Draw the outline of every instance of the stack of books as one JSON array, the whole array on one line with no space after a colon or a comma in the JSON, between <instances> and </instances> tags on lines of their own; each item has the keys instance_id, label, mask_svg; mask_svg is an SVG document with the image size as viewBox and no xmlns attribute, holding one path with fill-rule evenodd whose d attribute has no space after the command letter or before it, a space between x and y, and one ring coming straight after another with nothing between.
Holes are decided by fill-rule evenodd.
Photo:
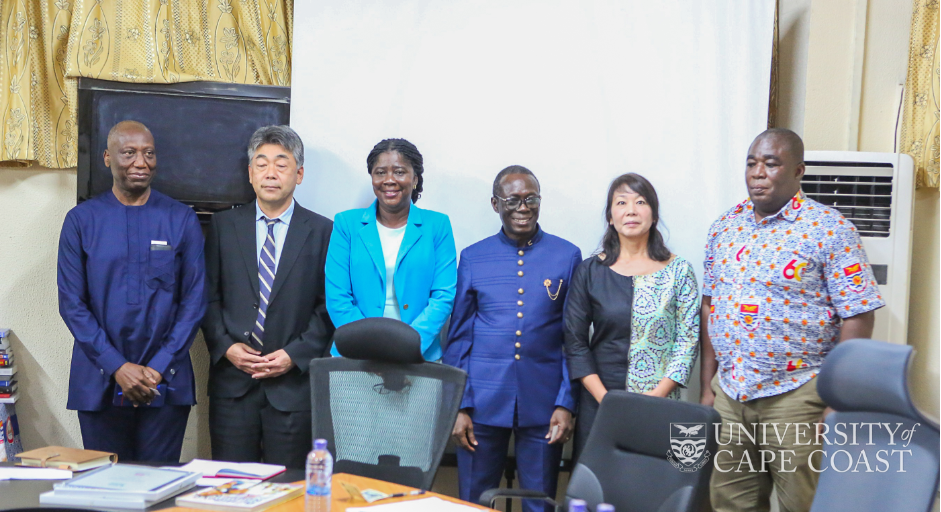
<instances>
[{"instance_id":1,"label":"stack of books","mask_svg":"<svg viewBox=\"0 0 941 512\"><path fill-rule=\"evenodd\" d=\"M0 329L0 462L11 460L22 450L18 423L14 404L18 398L18 387L15 376L16 368L9 337L10 329Z\"/></svg>"},{"instance_id":2,"label":"stack of books","mask_svg":"<svg viewBox=\"0 0 941 512\"><path fill-rule=\"evenodd\" d=\"M12 348L9 341L9 329L0 329L0 404L12 404L16 402L18 398L18 388L15 376L17 369Z\"/></svg>"},{"instance_id":3,"label":"stack of books","mask_svg":"<svg viewBox=\"0 0 941 512\"><path fill-rule=\"evenodd\" d=\"M53 490L40 495L40 504L67 507L79 506L86 507L120 509L145 509L175 495L192 488L201 475L200 473L168 468L159 468L126 464L113 464L89 472L53 486Z\"/></svg>"}]
</instances>

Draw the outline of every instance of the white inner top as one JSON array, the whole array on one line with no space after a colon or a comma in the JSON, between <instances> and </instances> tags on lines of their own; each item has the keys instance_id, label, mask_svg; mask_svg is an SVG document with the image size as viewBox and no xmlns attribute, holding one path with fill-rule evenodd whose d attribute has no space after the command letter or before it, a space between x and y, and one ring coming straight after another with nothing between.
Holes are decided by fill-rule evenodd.
<instances>
[{"instance_id":1,"label":"white inner top","mask_svg":"<svg viewBox=\"0 0 941 512\"><path fill-rule=\"evenodd\" d=\"M407 224L399 228L393 229L386 227L377 221L377 226L386 268L386 299L383 316L387 318L392 318L397 320L401 320L398 301L395 294L394 281L394 276L396 261Z\"/></svg>"}]
</instances>

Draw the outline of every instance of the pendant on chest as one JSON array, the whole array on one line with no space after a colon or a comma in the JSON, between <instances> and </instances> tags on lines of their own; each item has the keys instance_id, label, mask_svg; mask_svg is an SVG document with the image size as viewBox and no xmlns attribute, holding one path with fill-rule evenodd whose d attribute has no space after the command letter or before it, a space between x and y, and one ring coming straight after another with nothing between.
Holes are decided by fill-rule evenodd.
<instances>
[{"instance_id":1,"label":"pendant on chest","mask_svg":"<svg viewBox=\"0 0 941 512\"><path fill-rule=\"evenodd\" d=\"M558 285L554 293L550 290L554 283L552 279L545 279L543 284L547 291L549 298L554 301L558 299L563 281L560 277Z\"/></svg>"}]
</instances>

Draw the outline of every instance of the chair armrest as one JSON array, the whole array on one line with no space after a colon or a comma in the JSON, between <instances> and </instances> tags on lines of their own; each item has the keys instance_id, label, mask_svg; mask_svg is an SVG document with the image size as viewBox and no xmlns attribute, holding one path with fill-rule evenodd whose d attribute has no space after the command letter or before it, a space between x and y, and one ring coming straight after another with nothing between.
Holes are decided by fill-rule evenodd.
<instances>
[{"instance_id":1,"label":"chair armrest","mask_svg":"<svg viewBox=\"0 0 941 512\"><path fill-rule=\"evenodd\" d=\"M543 492L539 491L524 489L506 489L496 488L485 491L481 495L479 501L479 505L492 508L497 498L510 498L533 499L542 500L558 509L558 504Z\"/></svg>"}]
</instances>

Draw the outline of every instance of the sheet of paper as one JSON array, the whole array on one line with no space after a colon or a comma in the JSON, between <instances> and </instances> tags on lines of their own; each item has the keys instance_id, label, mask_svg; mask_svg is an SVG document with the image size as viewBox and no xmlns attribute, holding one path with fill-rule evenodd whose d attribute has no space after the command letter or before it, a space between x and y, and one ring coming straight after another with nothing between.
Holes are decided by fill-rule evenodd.
<instances>
[{"instance_id":1,"label":"sheet of paper","mask_svg":"<svg viewBox=\"0 0 941 512\"><path fill-rule=\"evenodd\" d=\"M264 479L284 471L286 467L278 465L255 463L239 463L223 461L215 461L199 459L194 460L178 469L188 471L202 473L205 477L209 477L217 475L222 475L230 477L253 478L260 478Z\"/></svg>"},{"instance_id":2,"label":"sheet of paper","mask_svg":"<svg viewBox=\"0 0 941 512\"><path fill-rule=\"evenodd\" d=\"M223 477L224 478L206 477L198 479L195 485L203 487L217 487L238 479ZM255 480L256 482L259 480Z\"/></svg>"},{"instance_id":3,"label":"sheet of paper","mask_svg":"<svg viewBox=\"0 0 941 512\"><path fill-rule=\"evenodd\" d=\"M347 508L347 512L460 512L481 511L478 508L446 501L436 497L430 497L421 499L402 502L390 503L385 504L379 503L368 506Z\"/></svg>"},{"instance_id":4,"label":"sheet of paper","mask_svg":"<svg viewBox=\"0 0 941 512\"><path fill-rule=\"evenodd\" d=\"M64 480L72 478L72 472L68 470L45 468L15 467L0 467L0 480Z\"/></svg>"}]
</instances>

